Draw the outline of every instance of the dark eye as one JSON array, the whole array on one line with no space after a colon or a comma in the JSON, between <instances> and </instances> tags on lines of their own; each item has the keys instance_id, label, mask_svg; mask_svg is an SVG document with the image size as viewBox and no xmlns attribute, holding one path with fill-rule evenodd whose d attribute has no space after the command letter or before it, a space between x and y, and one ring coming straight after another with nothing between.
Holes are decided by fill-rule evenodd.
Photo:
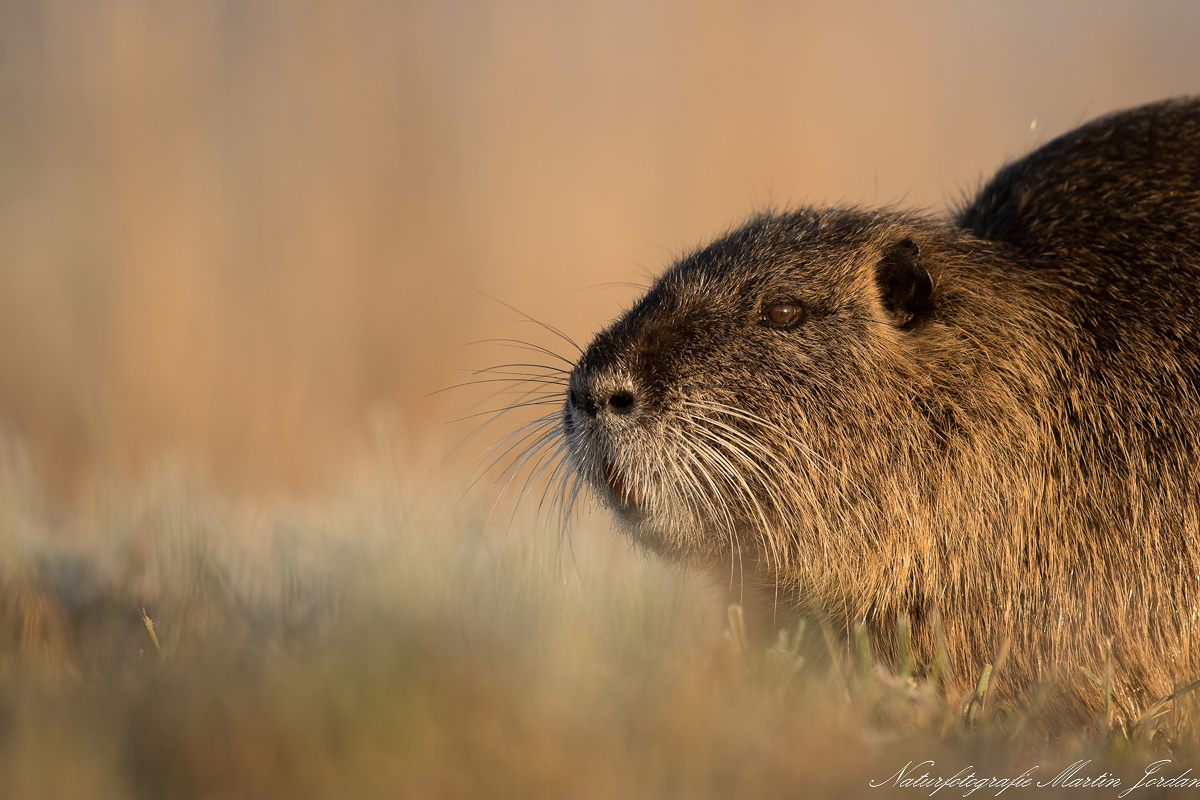
<instances>
[{"instance_id":1,"label":"dark eye","mask_svg":"<svg viewBox=\"0 0 1200 800\"><path fill-rule=\"evenodd\" d=\"M766 306L760 318L760 322L771 327L784 329L793 327L803 320L803 308L796 302L781 302Z\"/></svg>"}]
</instances>

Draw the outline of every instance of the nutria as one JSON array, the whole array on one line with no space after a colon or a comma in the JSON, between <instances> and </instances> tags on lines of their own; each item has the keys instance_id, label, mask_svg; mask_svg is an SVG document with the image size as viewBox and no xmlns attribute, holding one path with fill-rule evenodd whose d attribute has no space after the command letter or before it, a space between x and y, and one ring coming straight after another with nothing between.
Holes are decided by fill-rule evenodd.
<instances>
[{"instance_id":1,"label":"nutria","mask_svg":"<svg viewBox=\"0 0 1200 800\"><path fill-rule=\"evenodd\" d=\"M768 622L817 613L844 631L862 623L886 644L899 618L911 621L913 655L928 662L944 639L953 674L966 683L1006 650L998 675L1010 697L1053 674L1068 707L1091 714L1101 693L1084 669L1099 677L1110 667L1115 706L1132 718L1200 672L1200 140L1200 100L1175 100L1115 114L1078 128L1003 169L952 218L892 210L813 208L757 215L742 227L675 263L627 313L598 335L573 367L558 426L571 473L595 492L634 539L671 560L709 571Z\"/></svg>"}]
</instances>

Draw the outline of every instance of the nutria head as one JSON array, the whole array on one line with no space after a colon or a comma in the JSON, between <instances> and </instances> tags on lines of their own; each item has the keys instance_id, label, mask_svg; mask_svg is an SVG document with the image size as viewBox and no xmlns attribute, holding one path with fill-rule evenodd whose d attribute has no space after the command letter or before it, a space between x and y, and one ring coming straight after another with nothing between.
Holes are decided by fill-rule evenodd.
<instances>
[{"instance_id":1,"label":"nutria head","mask_svg":"<svg viewBox=\"0 0 1200 800\"><path fill-rule=\"evenodd\" d=\"M829 559L861 558L868 541L884 535L930 492L931 471L951 444L964 409L995 405L996 399L964 401L957 393L991 391L990 382L968 388L964 378L977 367L958 325L960 316L976 314L977 292L952 283L971 269L969 247L988 252L947 226L913 215L849 210L765 215L672 266L630 311L596 337L571 374L561 422L573 465L636 540L673 559L712 566L750 555L774 571L802 559L814 566ZM995 323L970 319L972 328L993 328Z\"/></svg>"}]
</instances>

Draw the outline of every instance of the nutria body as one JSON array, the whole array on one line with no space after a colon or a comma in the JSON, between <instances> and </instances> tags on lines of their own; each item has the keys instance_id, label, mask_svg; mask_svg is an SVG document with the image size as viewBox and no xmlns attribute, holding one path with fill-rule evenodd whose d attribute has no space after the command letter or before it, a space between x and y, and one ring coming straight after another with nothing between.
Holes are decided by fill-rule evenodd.
<instances>
[{"instance_id":1,"label":"nutria body","mask_svg":"<svg viewBox=\"0 0 1200 800\"><path fill-rule=\"evenodd\" d=\"M574 367L561 420L570 466L612 509L629 535L667 558L707 570L770 622L812 612L847 630L862 621L886 641L901 613L911 619L917 659L932 659L939 617L955 675L965 682L1007 650L1000 677L1010 695L1054 674L1069 706L1088 712L1100 693L1079 667L1103 675L1110 646L1117 706L1133 717L1200 670L1200 101L1156 103L1092 122L1006 167L955 218L844 208L766 214L673 265L627 314L598 335Z\"/></svg>"}]
</instances>

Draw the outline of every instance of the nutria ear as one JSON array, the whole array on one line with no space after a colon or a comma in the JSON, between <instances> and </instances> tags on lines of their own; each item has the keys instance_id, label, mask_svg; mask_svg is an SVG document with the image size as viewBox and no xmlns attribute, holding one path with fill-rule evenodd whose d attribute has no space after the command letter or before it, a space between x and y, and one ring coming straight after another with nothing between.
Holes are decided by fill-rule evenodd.
<instances>
[{"instance_id":1,"label":"nutria ear","mask_svg":"<svg viewBox=\"0 0 1200 800\"><path fill-rule=\"evenodd\" d=\"M884 310L890 322L897 327L904 327L931 307L932 282L929 274L919 259L919 247L910 237L886 246L876 268L876 280Z\"/></svg>"}]
</instances>

